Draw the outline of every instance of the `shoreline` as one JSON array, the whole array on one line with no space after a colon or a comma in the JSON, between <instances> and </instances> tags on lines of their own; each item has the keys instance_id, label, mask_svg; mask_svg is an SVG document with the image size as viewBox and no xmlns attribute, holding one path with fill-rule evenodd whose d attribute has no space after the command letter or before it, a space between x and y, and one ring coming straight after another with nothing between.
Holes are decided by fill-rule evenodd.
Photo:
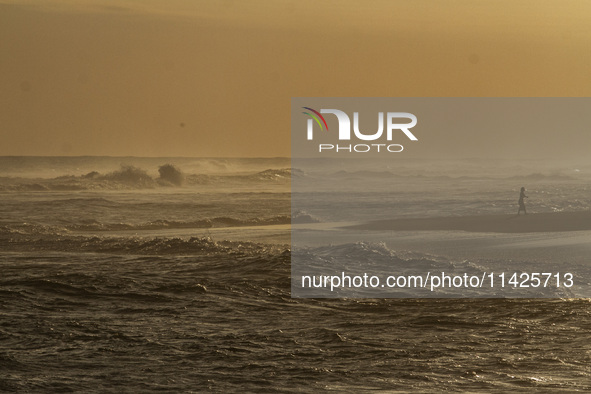
<instances>
[{"instance_id":1,"label":"shoreline","mask_svg":"<svg viewBox=\"0 0 591 394\"><path fill-rule=\"evenodd\" d=\"M525 215L483 215L429 218L388 219L368 222L342 227L344 229L374 231L454 231L508 233L558 232L591 230L591 211L581 211L579 212L533 213Z\"/></svg>"}]
</instances>

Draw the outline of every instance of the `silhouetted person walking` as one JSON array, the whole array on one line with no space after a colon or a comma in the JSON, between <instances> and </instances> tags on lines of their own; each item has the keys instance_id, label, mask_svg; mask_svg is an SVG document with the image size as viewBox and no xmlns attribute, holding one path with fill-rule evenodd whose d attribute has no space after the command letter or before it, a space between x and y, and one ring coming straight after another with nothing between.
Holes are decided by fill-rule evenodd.
<instances>
[{"instance_id":1,"label":"silhouetted person walking","mask_svg":"<svg viewBox=\"0 0 591 394\"><path fill-rule=\"evenodd\" d=\"M518 216L523 209L525 215L526 213L527 215L526 206L525 208L524 198L528 198L529 197L525 195L525 187L522 187L520 193L519 202L518 200L519 205L518 214Z\"/></svg>"}]
</instances>

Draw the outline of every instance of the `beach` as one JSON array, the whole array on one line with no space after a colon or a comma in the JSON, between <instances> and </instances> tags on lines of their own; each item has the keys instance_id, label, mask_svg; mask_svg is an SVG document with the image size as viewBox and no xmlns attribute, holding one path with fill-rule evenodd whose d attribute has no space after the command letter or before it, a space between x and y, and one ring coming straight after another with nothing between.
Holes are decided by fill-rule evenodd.
<instances>
[{"instance_id":1,"label":"beach","mask_svg":"<svg viewBox=\"0 0 591 394\"><path fill-rule=\"evenodd\" d=\"M580 211L578 212L566 212L523 214L519 215L488 215L423 218L382 220L348 226L347 228L360 230L379 231L389 230L394 231L435 231L450 230L474 232L505 233L521 233L554 232L591 230L591 211Z\"/></svg>"}]
</instances>

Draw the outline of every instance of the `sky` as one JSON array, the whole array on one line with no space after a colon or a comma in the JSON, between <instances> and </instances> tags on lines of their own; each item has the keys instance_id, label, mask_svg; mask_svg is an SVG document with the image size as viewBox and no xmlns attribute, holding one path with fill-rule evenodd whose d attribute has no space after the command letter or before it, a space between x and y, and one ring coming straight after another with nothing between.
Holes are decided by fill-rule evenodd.
<instances>
[{"instance_id":1,"label":"sky","mask_svg":"<svg viewBox=\"0 0 591 394\"><path fill-rule=\"evenodd\" d=\"M85 0L0 0L0 155L60 155L273 157L290 155L290 102L292 97L567 97L591 96L591 3L586 0L444 0L382 0L362 1L340 0ZM586 132L571 142L574 148L590 145L591 133ZM535 129L523 136L536 140Z\"/></svg>"}]
</instances>

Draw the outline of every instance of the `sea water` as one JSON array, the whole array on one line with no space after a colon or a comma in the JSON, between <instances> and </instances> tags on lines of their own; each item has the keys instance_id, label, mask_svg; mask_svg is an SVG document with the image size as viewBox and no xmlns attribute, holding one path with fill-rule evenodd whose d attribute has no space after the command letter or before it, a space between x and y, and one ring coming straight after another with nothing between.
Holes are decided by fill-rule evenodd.
<instances>
[{"instance_id":1,"label":"sea water","mask_svg":"<svg viewBox=\"0 0 591 394\"><path fill-rule=\"evenodd\" d=\"M290 159L108 158L0 157L0 164L0 389L8 391L150 392L155 391L305 392L323 390L354 392L381 389L395 391L486 390L591 389L591 348L586 334L591 328L591 303L577 294L555 299L291 299L289 223L330 224L366 219L514 213L520 186L527 186L530 212L589 210L590 167L568 164L525 163L517 168L484 162L419 162L393 168L362 168L356 173L340 171L337 161L308 168L291 168ZM424 235L406 234L407 243L369 243L355 238L338 245L307 245L310 254L357 259L373 256L398 264L414 260L424 263L484 264L477 248L463 257L424 242ZM322 177L322 172L332 175L333 183L317 182L312 211L290 212L292 177ZM338 187L351 180L384 187L380 193L342 193ZM159 172L159 168L170 163L180 172ZM330 204L342 207L336 214Z\"/></svg>"}]
</instances>

